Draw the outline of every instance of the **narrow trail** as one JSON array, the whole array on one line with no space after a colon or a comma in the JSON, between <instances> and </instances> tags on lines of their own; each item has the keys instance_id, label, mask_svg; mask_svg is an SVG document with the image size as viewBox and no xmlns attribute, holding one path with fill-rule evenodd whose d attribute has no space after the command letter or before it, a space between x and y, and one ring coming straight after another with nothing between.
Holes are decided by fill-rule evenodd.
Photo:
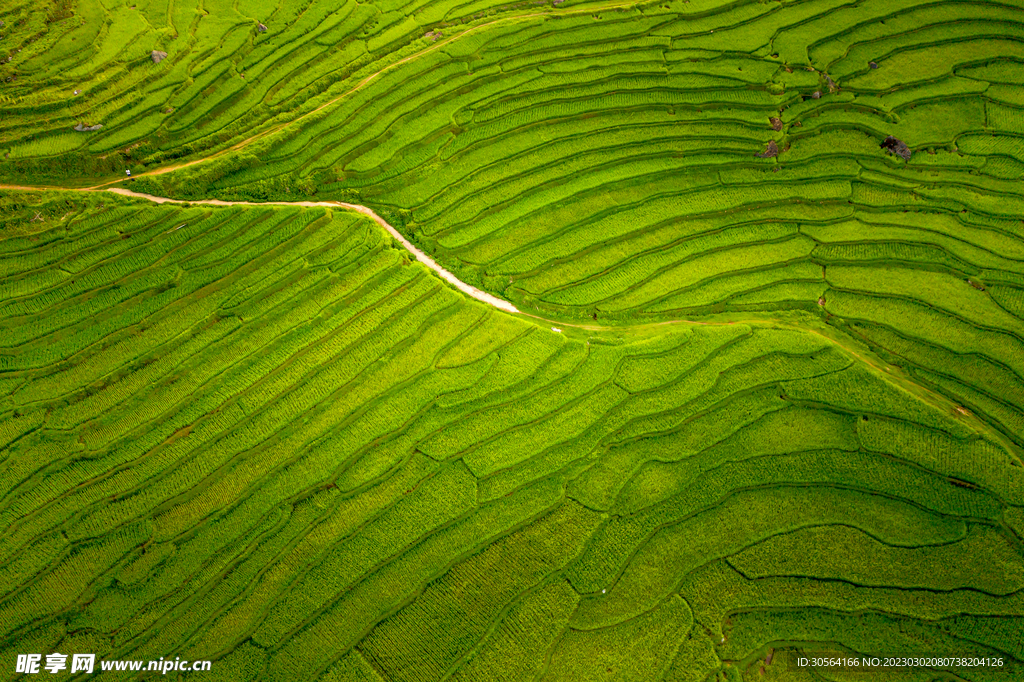
<instances>
[{"instance_id":1,"label":"narrow trail","mask_svg":"<svg viewBox=\"0 0 1024 682\"><path fill-rule=\"evenodd\" d=\"M889 383L915 396L944 413L995 439L1018 461L1022 461L1022 454L1013 443L979 417L948 397L916 381L901 368L890 365L868 351L856 348L851 344L814 328L768 317L728 320L692 320L682 319L632 324L606 325L583 324L546 318L535 314L522 312L511 303L463 282L410 242L400 232L367 206L335 201L273 201L265 202L229 201L217 199L185 200L161 197L120 188L106 188L102 186L81 188L10 185L0 184L0 190L17 191L53 191L108 192L126 197L145 200L158 204L183 204L227 207L236 206L290 206L336 208L355 211L372 219L393 237L419 261L466 295L505 312L517 314L551 325L559 325L551 329L560 332L562 327L598 332L624 331L672 325L719 326L742 324L800 331L817 335L832 343L857 362L864 364Z\"/></svg>"},{"instance_id":2,"label":"narrow trail","mask_svg":"<svg viewBox=\"0 0 1024 682\"><path fill-rule=\"evenodd\" d=\"M547 323L552 323L585 331L604 332L619 330L647 329L671 325L716 326L743 325L796 331L815 335L836 346L856 363L865 365L884 381L914 396L945 414L966 424L976 431L986 434L999 443L1020 462L1024 465L1024 456L1014 443L979 417L948 397L916 381L902 368L889 364L869 350L857 347L839 332L827 333L811 326L798 324L774 317L745 318L730 320L696 320L678 319L620 325L605 325L583 324L550 319L520 311L520 314Z\"/></svg>"},{"instance_id":3,"label":"narrow trail","mask_svg":"<svg viewBox=\"0 0 1024 682\"><path fill-rule=\"evenodd\" d=\"M289 206L339 208L355 211L372 219L400 243L422 263L435 272L442 278L467 295L509 313L520 313L515 306L508 302L463 282L406 239L401 233L371 209L364 206L335 201L254 202L242 201L228 201L212 199L185 201L135 192L121 188L109 188L105 190L88 189L83 191L106 191L123 196L148 200L158 204L172 203L177 204L193 204L219 206ZM9 188L0 185L0 190Z\"/></svg>"},{"instance_id":4,"label":"narrow trail","mask_svg":"<svg viewBox=\"0 0 1024 682\"><path fill-rule=\"evenodd\" d=\"M401 233L371 209L364 206L335 201L296 201L290 202L276 201L264 202L230 201L215 199L193 200L183 200L156 196L120 188L74 188L10 185L0 184L0 190L17 191L48 191L109 192L127 197L146 200L159 204L177 204L206 205L227 207L234 206L289 206L339 208L357 212L370 218L383 228L418 260L466 295L509 313L521 312L511 303L463 282L406 239Z\"/></svg>"}]
</instances>

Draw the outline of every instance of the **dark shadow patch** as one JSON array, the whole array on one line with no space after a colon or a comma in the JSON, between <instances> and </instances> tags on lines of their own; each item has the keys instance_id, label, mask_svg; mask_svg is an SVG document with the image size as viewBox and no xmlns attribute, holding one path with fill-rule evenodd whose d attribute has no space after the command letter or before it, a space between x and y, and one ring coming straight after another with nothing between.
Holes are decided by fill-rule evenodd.
<instances>
[{"instance_id":1,"label":"dark shadow patch","mask_svg":"<svg viewBox=\"0 0 1024 682\"><path fill-rule=\"evenodd\" d=\"M881 143L880 147L886 150L888 153L897 155L907 161L910 160L912 153L908 146L902 141L890 135Z\"/></svg>"}]
</instances>

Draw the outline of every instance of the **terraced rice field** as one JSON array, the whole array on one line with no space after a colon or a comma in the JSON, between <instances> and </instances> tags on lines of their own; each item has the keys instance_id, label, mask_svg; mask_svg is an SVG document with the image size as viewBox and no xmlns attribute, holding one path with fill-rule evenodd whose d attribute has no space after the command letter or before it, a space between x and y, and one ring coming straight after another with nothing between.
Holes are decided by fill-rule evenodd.
<instances>
[{"instance_id":1,"label":"terraced rice field","mask_svg":"<svg viewBox=\"0 0 1024 682\"><path fill-rule=\"evenodd\" d=\"M880 646L954 647L1021 658L1021 469L997 442L897 388L823 336L752 323L555 331L462 297L409 258L375 223L352 212L318 209L174 207L64 195L64 217L9 231L2 245L5 288L3 309L4 596L0 610L7 659L22 649L98 651L108 658L151 659L168 654L216 661L211 679L526 679L701 679L719 669L756 673L766 645L811 640L869 652Z\"/></svg>"},{"instance_id":2,"label":"terraced rice field","mask_svg":"<svg viewBox=\"0 0 1024 682\"><path fill-rule=\"evenodd\" d=\"M204 680L658 680L675 681L1024 680L1024 8L1017 3L848 0L498 3L119 3L82 1L0 7L0 111L0 467L0 671L13 680L18 653L91 652L106 660L210 659L211 671L177 676ZM808 653L995 657L1001 666L811 671L797 664ZM514 304L515 314L473 298L439 276L358 207L371 210L467 285ZM118 186L180 201L165 204L93 190Z\"/></svg>"}]
</instances>

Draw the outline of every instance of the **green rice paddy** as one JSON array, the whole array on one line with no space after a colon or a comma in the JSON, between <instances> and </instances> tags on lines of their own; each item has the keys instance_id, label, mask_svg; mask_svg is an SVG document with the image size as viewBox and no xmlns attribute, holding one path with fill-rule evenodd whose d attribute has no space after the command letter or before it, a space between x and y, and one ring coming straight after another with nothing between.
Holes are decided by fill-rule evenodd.
<instances>
[{"instance_id":1,"label":"green rice paddy","mask_svg":"<svg viewBox=\"0 0 1024 682\"><path fill-rule=\"evenodd\" d=\"M210 672L171 673L169 679L307 681L453 680L1006 681L1024 677L1024 9L1018 3L891 0L673 0L657 2L279 2L64 0L48 3L10 1L0 9L0 675L13 681L19 653L94 653L103 660L210 659ZM336 200L370 208L462 281L514 303L512 315L469 297L427 268L373 220L353 210L298 205ZM798 661L815 652L847 656L985 657L998 667L936 663L903 669L806 669ZM114 186L180 200L164 204L97 191ZM135 679L130 672L96 672L98 679ZM208 198L253 203L211 207Z\"/></svg>"}]
</instances>

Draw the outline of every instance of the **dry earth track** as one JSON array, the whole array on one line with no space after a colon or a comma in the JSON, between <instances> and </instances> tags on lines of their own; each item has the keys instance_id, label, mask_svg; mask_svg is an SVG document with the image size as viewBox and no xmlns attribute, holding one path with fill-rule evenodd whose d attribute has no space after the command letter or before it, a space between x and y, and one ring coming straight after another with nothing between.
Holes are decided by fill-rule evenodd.
<instances>
[{"instance_id":1,"label":"dry earth track","mask_svg":"<svg viewBox=\"0 0 1024 682\"><path fill-rule=\"evenodd\" d=\"M77 191L107 191L123 196L148 200L158 204L170 203L221 206L252 206L269 205L338 208L356 211L373 219L399 242L422 263L465 294L506 312L519 313L518 309L510 303L465 283L460 280L407 240L391 225L369 208L363 206L334 201L256 202L236 201L226 201L213 199L186 201L140 193L121 188L110 188L103 190L98 187L73 190ZM40 191L71 188L52 188L0 185L2 190Z\"/></svg>"}]
</instances>

